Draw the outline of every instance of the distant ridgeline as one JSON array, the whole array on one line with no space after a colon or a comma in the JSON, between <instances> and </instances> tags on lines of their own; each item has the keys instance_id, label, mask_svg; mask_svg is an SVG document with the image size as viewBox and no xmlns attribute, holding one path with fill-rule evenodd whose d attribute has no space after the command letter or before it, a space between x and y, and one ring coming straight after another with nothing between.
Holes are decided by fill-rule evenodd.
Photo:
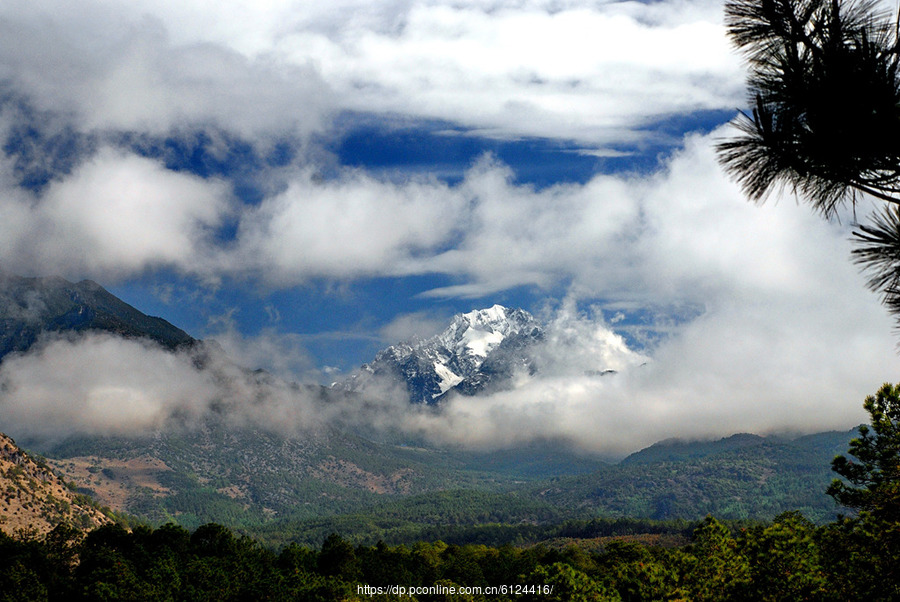
<instances>
[{"instance_id":1,"label":"distant ridgeline","mask_svg":"<svg viewBox=\"0 0 900 602\"><path fill-rule=\"evenodd\" d=\"M129 338L148 338L171 350L192 345L197 341L189 335L161 318L148 316L114 296L98 284L87 279L75 284L58 277L40 278L21 277L0 272L0 359L12 352L25 352L34 345L42 334L93 331L105 332Z\"/></svg>"}]
</instances>

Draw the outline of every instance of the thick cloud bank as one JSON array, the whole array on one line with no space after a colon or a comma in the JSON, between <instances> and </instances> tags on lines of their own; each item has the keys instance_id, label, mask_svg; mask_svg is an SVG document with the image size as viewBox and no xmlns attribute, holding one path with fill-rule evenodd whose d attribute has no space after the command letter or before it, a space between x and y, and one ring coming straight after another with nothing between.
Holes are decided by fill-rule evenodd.
<instances>
[{"instance_id":1,"label":"thick cloud bank","mask_svg":"<svg viewBox=\"0 0 900 602\"><path fill-rule=\"evenodd\" d=\"M215 344L187 351L169 352L149 341L131 340L105 334L89 334L76 338L48 337L29 353L5 358L0 368L0 423L5 431L39 439L56 440L75 435L134 435L147 434L159 429L196 426L211 413L224 417L234 425L269 429L285 434L295 434L321 428L328 415L316 404L315 395L304 393L299 387L270 375L239 367Z\"/></svg>"},{"instance_id":2,"label":"thick cloud bank","mask_svg":"<svg viewBox=\"0 0 900 602\"><path fill-rule=\"evenodd\" d=\"M539 190L515 183L512 170L488 157L474 165L460 184L452 185L427 178L392 183L349 169L325 182L304 168L288 178L284 190L250 206L237 203L220 180L167 170L155 160L106 149L39 193L24 192L14 184L9 163L0 164L4 196L0 229L6 270L30 273L75 273L102 280L164 266L205 279L246 276L276 286L293 286L315 278L347 278L446 274L463 283L431 294L480 297L521 285L550 286L570 281L577 294L661 304L714 301L765 294L831 299L832 295L868 297L848 260L847 227L822 221L790 199L759 208L749 204L719 170L711 146L721 131L708 136L688 136L684 147L651 176L599 175L584 184L563 184ZM218 229L230 223L234 234L223 239Z\"/></svg>"},{"instance_id":3,"label":"thick cloud bank","mask_svg":"<svg viewBox=\"0 0 900 602\"><path fill-rule=\"evenodd\" d=\"M447 121L500 137L532 136L578 140L590 146L647 138L646 125L678 113L732 108L740 103L742 76L723 34L719 3L703 0L648 4L581 1L397 2L287 0L250 4L233 0L213 4L198 1L105 3L94 0L53 1L7 2L0 8L0 78L40 109L69 114L80 131L126 130L160 134L197 124L222 127L246 137L259 138L291 132L302 137L323 129L334 112L351 110Z\"/></svg>"}]
</instances>

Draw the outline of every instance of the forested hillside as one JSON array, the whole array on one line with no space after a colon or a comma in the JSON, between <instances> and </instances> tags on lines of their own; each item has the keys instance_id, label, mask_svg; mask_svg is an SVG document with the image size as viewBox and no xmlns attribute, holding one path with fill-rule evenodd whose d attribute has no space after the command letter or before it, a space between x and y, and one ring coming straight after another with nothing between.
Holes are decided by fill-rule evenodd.
<instances>
[{"instance_id":1,"label":"forested hillside","mask_svg":"<svg viewBox=\"0 0 900 602\"><path fill-rule=\"evenodd\" d=\"M554 447L537 447L492 454L381 444L335 431L300 440L258 430L232 429L210 423L198 432L173 431L146 438L101 438L73 440L53 448L50 464L77 485L79 491L120 512L133 514L158 526L170 520L192 529L210 520L234 528L251 529L260 536L290 533L301 541L315 542L330 530L400 541L394 535L419 533L429 529L499 523L551 524L566 520L612 517L698 520L709 514L728 520L753 519L770 520L783 511L799 510L818 524L833 519L838 508L824 492L833 476L828 466L835 454L845 449L854 432L833 432L790 440L743 435L712 441L669 443L648 448L614 465Z\"/></svg>"}]
</instances>

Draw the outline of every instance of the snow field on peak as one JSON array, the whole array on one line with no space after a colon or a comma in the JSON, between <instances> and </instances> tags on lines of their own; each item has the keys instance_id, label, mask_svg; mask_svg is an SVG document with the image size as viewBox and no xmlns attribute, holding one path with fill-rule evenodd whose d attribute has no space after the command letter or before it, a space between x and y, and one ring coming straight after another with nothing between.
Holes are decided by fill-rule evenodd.
<instances>
[{"instance_id":1,"label":"snow field on peak","mask_svg":"<svg viewBox=\"0 0 900 602\"><path fill-rule=\"evenodd\" d=\"M440 362L435 362L433 365L436 373L441 379L438 385L440 389L440 392L432 395L433 398L439 397L465 379L461 376L456 374L444 364Z\"/></svg>"},{"instance_id":2,"label":"snow field on peak","mask_svg":"<svg viewBox=\"0 0 900 602\"><path fill-rule=\"evenodd\" d=\"M468 349L469 353L484 358L504 340L505 336L501 332L489 330L483 330L470 327L465 331L459 344L458 353L464 349Z\"/></svg>"}]
</instances>

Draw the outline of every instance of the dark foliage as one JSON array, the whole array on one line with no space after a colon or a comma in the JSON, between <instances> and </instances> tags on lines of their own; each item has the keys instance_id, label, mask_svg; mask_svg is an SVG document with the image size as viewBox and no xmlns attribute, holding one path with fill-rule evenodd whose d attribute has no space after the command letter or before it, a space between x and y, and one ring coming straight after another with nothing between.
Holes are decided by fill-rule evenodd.
<instances>
[{"instance_id":1,"label":"dark foliage","mask_svg":"<svg viewBox=\"0 0 900 602\"><path fill-rule=\"evenodd\" d=\"M760 200L777 185L788 185L811 202L820 211L829 216L841 202L861 191L896 203L900 187L900 86L895 30L889 18L877 11L874 1L842 2L835 0L732 0L725 5L725 21L733 41L748 59L750 97L754 107L752 115L743 114L736 123L742 135L718 145L723 166L741 183L750 198Z\"/></svg>"},{"instance_id":2,"label":"dark foliage","mask_svg":"<svg viewBox=\"0 0 900 602\"><path fill-rule=\"evenodd\" d=\"M870 276L867 284L871 290L878 292L882 297L882 301L892 314L900 317L900 207L891 204L872 216L870 224L861 224L854 233L857 245L853 251L854 259Z\"/></svg>"},{"instance_id":3,"label":"dark foliage","mask_svg":"<svg viewBox=\"0 0 900 602\"><path fill-rule=\"evenodd\" d=\"M835 479L827 491L843 506L871 514L890 523L900 524L900 385L884 384L875 395L865 398L864 407L870 416L872 426L864 425L859 428L859 437L851 440L849 452L852 458L841 455L832 460L833 470L847 481Z\"/></svg>"},{"instance_id":4,"label":"dark foliage","mask_svg":"<svg viewBox=\"0 0 900 602\"><path fill-rule=\"evenodd\" d=\"M63 529L43 538L12 538L0 534L0 600L141 600L145 601L248 600L400 600L398 593L387 593L390 586L410 588L468 588L467 597L447 597L426 592L405 599L430 600L635 600L804 600L891 599L894 587L876 579L871 571L886 568L865 531L846 522L817 527L797 513L786 513L768 524L734 530L709 517L695 529L691 543L678 547L656 547L619 539L608 540L592 552L573 543L565 547L460 545L438 541L405 545L354 545L335 533L328 536L319 549L290 544L277 553L214 523L202 526L192 533L173 525L127 531L118 526L101 527L84 537L76 531ZM385 593L372 597L373 588L382 588Z\"/></svg>"},{"instance_id":5,"label":"dark foliage","mask_svg":"<svg viewBox=\"0 0 900 602\"><path fill-rule=\"evenodd\" d=\"M900 215L897 208L900 198L900 55L897 22L870 0L727 0L724 19L733 42L747 59L749 99L753 114L741 113L734 122L739 134L718 144L719 159L727 172L737 180L751 199L761 201L776 188L788 187L827 217L833 215L839 205L863 193L891 204L874 218L871 225L862 225L855 234L860 245L854 257L871 275L869 286L883 296L884 304L900 319L900 290L898 284L900 261Z\"/></svg>"}]
</instances>

